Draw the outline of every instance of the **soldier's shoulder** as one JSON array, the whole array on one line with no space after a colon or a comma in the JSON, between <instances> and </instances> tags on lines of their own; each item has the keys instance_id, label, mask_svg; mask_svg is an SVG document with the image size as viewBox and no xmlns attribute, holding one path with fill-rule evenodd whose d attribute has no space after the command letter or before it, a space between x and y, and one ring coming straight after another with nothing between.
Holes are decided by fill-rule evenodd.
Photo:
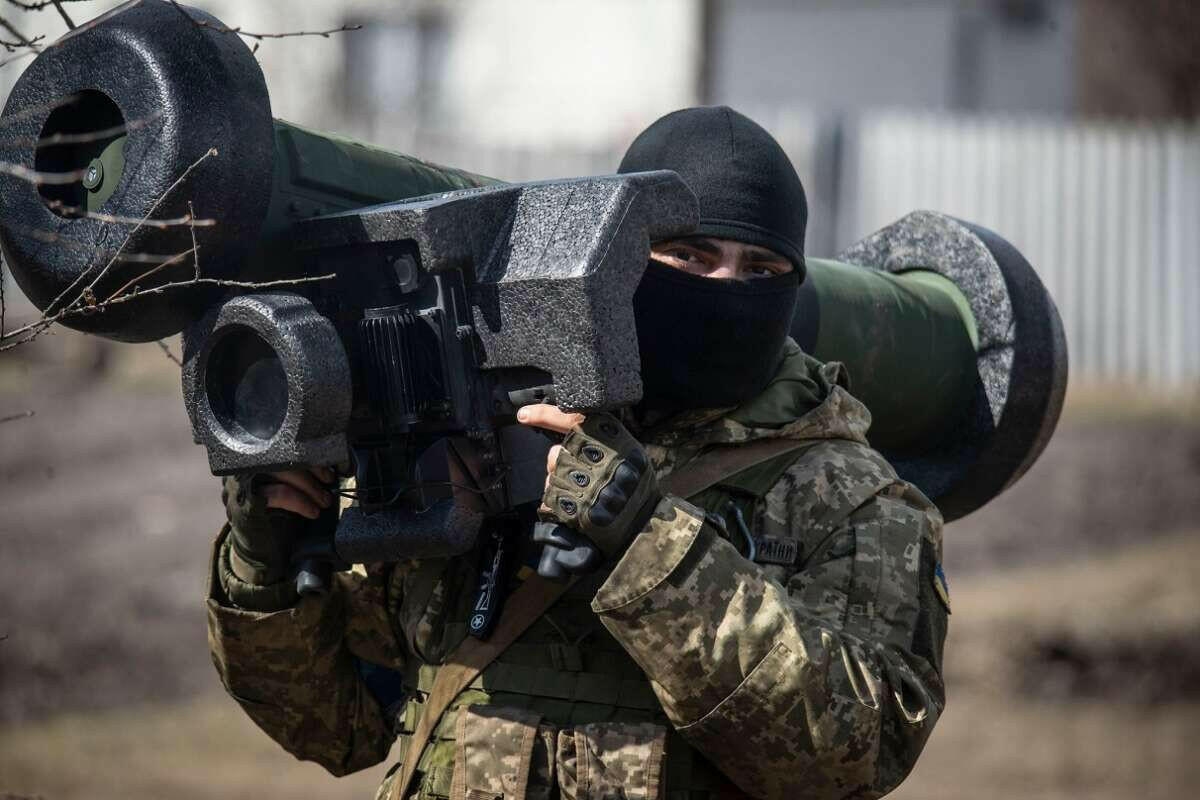
<instances>
[{"instance_id":1,"label":"soldier's shoulder","mask_svg":"<svg viewBox=\"0 0 1200 800\"><path fill-rule=\"evenodd\" d=\"M887 484L899 480L894 468L883 455L866 443L849 439L831 438L822 440L803 450L784 475L796 479L818 482L826 481L835 484L867 481L872 483Z\"/></svg>"},{"instance_id":2,"label":"soldier's shoulder","mask_svg":"<svg viewBox=\"0 0 1200 800\"><path fill-rule=\"evenodd\" d=\"M881 455L867 445L859 442L839 439L820 440L802 451L781 474L764 497L768 515L814 531L831 530L878 494L887 490L899 481L894 469Z\"/></svg>"}]
</instances>

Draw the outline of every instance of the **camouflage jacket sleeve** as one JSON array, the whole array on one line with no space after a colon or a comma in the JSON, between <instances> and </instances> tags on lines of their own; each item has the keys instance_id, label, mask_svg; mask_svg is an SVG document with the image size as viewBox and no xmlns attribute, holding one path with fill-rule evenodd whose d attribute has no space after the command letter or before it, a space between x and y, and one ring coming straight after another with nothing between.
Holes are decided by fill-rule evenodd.
<instances>
[{"instance_id":1,"label":"camouflage jacket sleeve","mask_svg":"<svg viewBox=\"0 0 1200 800\"><path fill-rule=\"evenodd\" d=\"M360 661L397 669L402 666L402 655L387 618L384 574L353 571L336 575L334 588L323 597L305 596L292 608L266 613L238 609L230 603L223 585L238 580L229 565L229 550L224 530L215 545L207 604L210 651L223 684L256 724L297 758L317 762L337 776L375 765L386 757L394 735L384 713L360 677Z\"/></svg>"},{"instance_id":2,"label":"camouflage jacket sleeve","mask_svg":"<svg viewBox=\"0 0 1200 800\"><path fill-rule=\"evenodd\" d=\"M641 665L676 729L745 791L755 797L828 798L878 796L897 786L911 768L945 703L940 661L948 608L936 592L940 557L941 516L918 491L896 479L827 531L812 528L807 508L832 485L818 471L810 487L790 471L764 500L768 514L800 544L804 559L799 569L752 564L706 522L702 509L668 496L597 594L592 605L607 628Z\"/></svg>"}]
</instances>

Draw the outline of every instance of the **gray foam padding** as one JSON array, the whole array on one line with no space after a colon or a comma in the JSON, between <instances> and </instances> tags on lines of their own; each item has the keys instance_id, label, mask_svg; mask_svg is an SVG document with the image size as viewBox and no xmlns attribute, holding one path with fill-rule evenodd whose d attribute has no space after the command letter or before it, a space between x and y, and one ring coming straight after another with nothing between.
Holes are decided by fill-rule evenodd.
<instances>
[{"instance_id":1,"label":"gray foam padding","mask_svg":"<svg viewBox=\"0 0 1200 800\"><path fill-rule=\"evenodd\" d=\"M966 297L976 321L979 337L977 361L978 379L974 403L940 440L921 453L885 453L901 475L934 499L948 521L977 509L1017 480L1040 455L1058 423L1067 384L1067 349L1061 319L1051 297L1028 262L1006 240L987 229L934 212L918 211L879 231L838 255L840 261L895 273L913 269L933 270L952 281Z\"/></svg>"},{"instance_id":2,"label":"gray foam padding","mask_svg":"<svg viewBox=\"0 0 1200 800\"><path fill-rule=\"evenodd\" d=\"M346 508L339 521L336 539L336 549L339 557L351 563L367 563L398 560L453 557L468 552L474 545L484 520L484 515L448 497L419 512L405 508L388 509L368 513L357 507Z\"/></svg>"},{"instance_id":3,"label":"gray foam padding","mask_svg":"<svg viewBox=\"0 0 1200 800\"><path fill-rule=\"evenodd\" d=\"M534 367L553 374L557 404L570 409L607 409L636 402L642 391L632 297L646 265L651 240L685 234L695 227L698 212L695 198L675 173L665 171L470 189L325 217L300 226L299 247L310 250L372 242L411 241L418 247L422 268L434 272L461 268L476 276L471 296L475 326L486 356L485 368Z\"/></svg>"}]
</instances>

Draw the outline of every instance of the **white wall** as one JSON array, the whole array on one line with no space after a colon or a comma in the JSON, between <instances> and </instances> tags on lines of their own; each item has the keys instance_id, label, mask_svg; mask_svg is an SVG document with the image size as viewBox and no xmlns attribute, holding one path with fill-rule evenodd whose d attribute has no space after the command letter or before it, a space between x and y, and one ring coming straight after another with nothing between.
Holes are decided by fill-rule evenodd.
<instances>
[{"instance_id":1,"label":"white wall","mask_svg":"<svg viewBox=\"0 0 1200 800\"><path fill-rule=\"evenodd\" d=\"M312 0L195 0L230 25L265 31L335 28L350 19L369 25L400 27L421 15L436 17L444 28L445 46L438 63L438 91L422 120L414 120L417 109L377 103L366 120L338 114L345 104L341 84L346 49L368 45L368 37L353 32L330 39L267 40L259 50L276 116L316 127L367 136L385 145L404 146L415 125L481 146L566 147L591 148L627 140L661 113L693 103L698 47L699 4L694 0L605 0L486 0L437 2L350 0L323 3ZM386 50L376 56L383 71L398 73L413 69L411 57ZM395 47L412 46L411 36L395 35ZM396 74L398 83L412 80L408 74Z\"/></svg>"}]
</instances>

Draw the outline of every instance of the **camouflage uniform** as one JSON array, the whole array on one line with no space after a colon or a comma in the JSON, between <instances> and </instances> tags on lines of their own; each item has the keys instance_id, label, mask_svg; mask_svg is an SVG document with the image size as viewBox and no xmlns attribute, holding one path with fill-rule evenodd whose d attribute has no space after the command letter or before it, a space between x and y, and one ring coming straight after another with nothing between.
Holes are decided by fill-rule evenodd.
<instances>
[{"instance_id":1,"label":"camouflage uniform","mask_svg":"<svg viewBox=\"0 0 1200 800\"><path fill-rule=\"evenodd\" d=\"M662 477L713 445L782 436L805 442L804 449L711 488L689 502L669 495L612 570L581 582L461 695L420 758L414 797L491 798L829 798L877 796L896 786L912 767L944 705L941 665L948 607L940 581L941 519L934 506L863 442L870 415L846 390L840 364L821 365L790 343L781 370L764 394L730 413L674 419L665 427L637 432ZM476 573L470 558L369 566L340 576L334 593L270 613L239 610L228 603L228 589L238 583L223 536L217 543L208 608L212 654L225 686L257 723L290 752L341 775L382 761L397 738L400 759L438 665L465 635ZM755 536L755 562L737 523L738 511ZM395 768L379 791L387 798Z\"/></svg>"}]
</instances>

